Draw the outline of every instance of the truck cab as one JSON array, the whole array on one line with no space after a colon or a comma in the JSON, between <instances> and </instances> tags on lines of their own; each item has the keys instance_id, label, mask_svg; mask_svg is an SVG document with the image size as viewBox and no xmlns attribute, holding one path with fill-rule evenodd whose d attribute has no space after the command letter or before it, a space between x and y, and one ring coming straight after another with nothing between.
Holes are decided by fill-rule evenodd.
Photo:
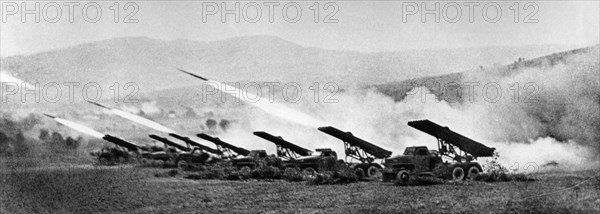
<instances>
[{"instance_id":1,"label":"truck cab","mask_svg":"<svg viewBox=\"0 0 600 214\"><path fill-rule=\"evenodd\" d=\"M251 169L253 169L257 167L261 161L263 161L268 158L268 153L264 150L253 150L246 156L237 157L232 159L232 163L236 168L241 169L247 167Z\"/></svg>"},{"instance_id":2,"label":"truck cab","mask_svg":"<svg viewBox=\"0 0 600 214\"><path fill-rule=\"evenodd\" d=\"M183 170L187 170L187 169L201 165L206 163L210 163L215 162L219 160L218 157L212 155L203 151L203 150L199 148L195 148L190 152L182 152L177 155L175 159L175 165L179 168Z\"/></svg>"},{"instance_id":3,"label":"truck cab","mask_svg":"<svg viewBox=\"0 0 600 214\"><path fill-rule=\"evenodd\" d=\"M409 170L416 173L425 172L430 172L437 166L442 163L442 159L438 152L433 150L429 150L426 146L415 146L413 147L407 147L402 155L390 158L385 160L385 167L391 169L393 168L398 169L402 169Z\"/></svg>"},{"instance_id":4,"label":"truck cab","mask_svg":"<svg viewBox=\"0 0 600 214\"><path fill-rule=\"evenodd\" d=\"M335 167L337 160L337 153L329 148L322 148L320 149L316 149L316 154L309 156L301 157L290 161L287 165L289 167L295 167L300 169L304 171L317 172L321 170Z\"/></svg>"}]
</instances>

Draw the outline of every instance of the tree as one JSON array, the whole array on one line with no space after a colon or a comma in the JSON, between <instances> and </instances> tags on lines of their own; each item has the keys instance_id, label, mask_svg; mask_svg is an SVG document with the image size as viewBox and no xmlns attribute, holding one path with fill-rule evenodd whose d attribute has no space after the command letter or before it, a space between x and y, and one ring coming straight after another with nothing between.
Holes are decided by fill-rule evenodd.
<instances>
[{"instance_id":1,"label":"tree","mask_svg":"<svg viewBox=\"0 0 600 214\"><path fill-rule=\"evenodd\" d=\"M223 119L219 122L219 126L220 126L222 130L226 131L230 126L231 122L229 120Z\"/></svg>"},{"instance_id":2,"label":"tree","mask_svg":"<svg viewBox=\"0 0 600 214\"><path fill-rule=\"evenodd\" d=\"M46 141L49 140L50 136L49 131L45 129L40 129L40 133L38 137L38 139L42 141Z\"/></svg>"},{"instance_id":3,"label":"tree","mask_svg":"<svg viewBox=\"0 0 600 214\"><path fill-rule=\"evenodd\" d=\"M206 121L206 125L208 129L212 130L216 127L217 123L217 121L213 119L207 119Z\"/></svg>"},{"instance_id":4,"label":"tree","mask_svg":"<svg viewBox=\"0 0 600 214\"><path fill-rule=\"evenodd\" d=\"M76 149L78 148L80 144L79 140L76 140L70 137L67 137L66 141L65 139L65 145L67 149Z\"/></svg>"}]
</instances>

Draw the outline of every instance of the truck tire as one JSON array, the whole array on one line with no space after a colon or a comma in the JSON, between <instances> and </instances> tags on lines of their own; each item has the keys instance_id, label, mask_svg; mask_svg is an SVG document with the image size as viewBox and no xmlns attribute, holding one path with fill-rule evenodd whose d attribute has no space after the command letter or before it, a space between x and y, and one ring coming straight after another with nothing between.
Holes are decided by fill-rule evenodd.
<instances>
[{"instance_id":1,"label":"truck tire","mask_svg":"<svg viewBox=\"0 0 600 214\"><path fill-rule=\"evenodd\" d=\"M401 170L396 174L396 178L398 182L398 183L403 184L407 184L410 178L410 175L408 171L406 170Z\"/></svg>"},{"instance_id":2,"label":"truck tire","mask_svg":"<svg viewBox=\"0 0 600 214\"><path fill-rule=\"evenodd\" d=\"M357 177L362 179L366 175L365 170L361 167L354 167L355 175L356 173Z\"/></svg>"},{"instance_id":3,"label":"truck tire","mask_svg":"<svg viewBox=\"0 0 600 214\"><path fill-rule=\"evenodd\" d=\"M467 179L472 180L474 180L480 173L480 171L478 167L476 166L471 166L467 171Z\"/></svg>"},{"instance_id":4,"label":"truck tire","mask_svg":"<svg viewBox=\"0 0 600 214\"><path fill-rule=\"evenodd\" d=\"M378 176L380 172L379 168L378 167L374 165L370 165L370 167L369 165L366 171L366 176L370 178L374 178Z\"/></svg>"},{"instance_id":5,"label":"truck tire","mask_svg":"<svg viewBox=\"0 0 600 214\"><path fill-rule=\"evenodd\" d=\"M240 171L247 172L251 172L252 170L253 169L249 166L242 166L240 169Z\"/></svg>"},{"instance_id":6,"label":"truck tire","mask_svg":"<svg viewBox=\"0 0 600 214\"><path fill-rule=\"evenodd\" d=\"M306 178L315 176L317 172L314 168L310 167L307 167L302 170L302 172L303 176L308 177Z\"/></svg>"},{"instance_id":7,"label":"truck tire","mask_svg":"<svg viewBox=\"0 0 600 214\"><path fill-rule=\"evenodd\" d=\"M452 171L451 177L452 175L452 180L456 181L465 179L465 172L463 168L459 166L455 166Z\"/></svg>"},{"instance_id":8,"label":"truck tire","mask_svg":"<svg viewBox=\"0 0 600 214\"><path fill-rule=\"evenodd\" d=\"M179 160L181 161L178 161L176 165L177 165L178 169L186 171L184 170L187 170L189 168L189 164L184 160Z\"/></svg>"},{"instance_id":9,"label":"truck tire","mask_svg":"<svg viewBox=\"0 0 600 214\"><path fill-rule=\"evenodd\" d=\"M110 163L108 159L109 158L104 157L100 157L99 159L98 157L98 161L100 165L110 165Z\"/></svg>"}]
</instances>

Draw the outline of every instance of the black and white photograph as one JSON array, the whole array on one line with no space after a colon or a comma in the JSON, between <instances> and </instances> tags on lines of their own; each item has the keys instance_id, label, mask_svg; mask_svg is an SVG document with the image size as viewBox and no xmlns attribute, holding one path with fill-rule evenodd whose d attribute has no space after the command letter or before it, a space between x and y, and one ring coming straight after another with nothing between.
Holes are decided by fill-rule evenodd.
<instances>
[{"instance_id":1,"label":"black and white photograph","mask_svg":"<svg viewBox=\"0 0 600 214\"><path fill-rule=\"evenodd\" d=\"M485 1L323 0L173 0L0 0L0 213L310 213L600 213L600 0L489 0Z\"/></svg>"}]
</instances>

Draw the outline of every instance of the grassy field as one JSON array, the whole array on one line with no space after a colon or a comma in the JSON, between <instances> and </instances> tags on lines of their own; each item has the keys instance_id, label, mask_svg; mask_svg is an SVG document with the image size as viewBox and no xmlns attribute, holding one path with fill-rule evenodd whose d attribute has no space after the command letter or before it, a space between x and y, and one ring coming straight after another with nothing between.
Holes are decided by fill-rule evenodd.
<instances>
[{"instance_id":1,"label":"grassy field","mask_svg":"<svg viewBox=\"0 0 600 214\"><path fill-rule=\"evenodd\" d=\"M37 168L14 170L3 170L0 175L0 213L424 213L600 213L600 179L594 171L571 173L538 174L536 182L505 182L495 183L471 182L425 186L398 186L392 183L372 182L362 182L339 185L309 185L304 182L293 183L281 180L269 181L255 181L192 180L183 178L182 174L158 178L156 174L164 175L169 170L128 166L124 167L89 167Z\"/></svg>"}]
</instances>

